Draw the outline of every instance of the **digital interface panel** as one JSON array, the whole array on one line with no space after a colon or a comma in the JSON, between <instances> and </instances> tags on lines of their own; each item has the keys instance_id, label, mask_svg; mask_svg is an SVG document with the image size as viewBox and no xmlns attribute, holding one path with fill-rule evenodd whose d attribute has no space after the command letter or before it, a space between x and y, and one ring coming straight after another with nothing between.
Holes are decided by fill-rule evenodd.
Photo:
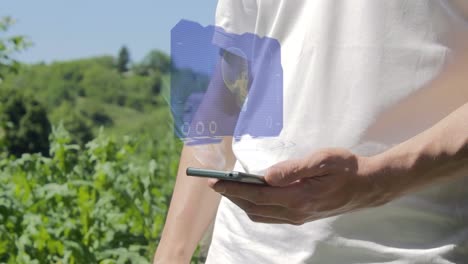
<instances>
[{"instance_id":1,"label":"digital interface panel","mask_svg":"<svg viewBox=\"0 0 468 264\"><path fill-rule=\"evenodd\" d=\"M278 40L266 37L260 37L252 33L236 34L228 33L219 27L213 26L204 27L197 23L185 20L181 20L171 31L171 84L170 101L174 122L174 129L175 135L182 139L186 144L205 144L219 142L223 136L233 136L236 140L245 135L253 137L274 137L279 135L283 126L283 72L281 64L281 49Z\"/></svg>"}]
</instances>

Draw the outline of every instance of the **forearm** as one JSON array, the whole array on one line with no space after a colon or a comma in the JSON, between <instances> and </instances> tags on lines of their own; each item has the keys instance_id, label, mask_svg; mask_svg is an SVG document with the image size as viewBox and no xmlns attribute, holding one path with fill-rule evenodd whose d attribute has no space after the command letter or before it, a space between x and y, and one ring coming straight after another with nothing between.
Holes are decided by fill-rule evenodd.
<instances>
[{"instance_id":1,"label":"forearm","mask_svg":"<svg viewBox=\"0 0 468 264\"><path fill-rule=\"evenodd\" d=\"M198 243L209 225L214 219L220 199L220 195L212 191L208 186L205 179L186 176L185 169L190 166L195 167L208 167L213 168L213 166L209 166L196 157L195 148L185 146L182 152L176 183L170 207L161 240L156 251L154 263L188 263ZM223 164L215 169L230 169L233 165L233 157L227 153Z\"/></svg>"},{"instance_id":2,"label":"forearm","mask_svg":"<svg viewBox=\"0 0 468 264\"><path fill-rule=\"evenodd\" d=\"M458 103L459 107L454 106L451 113L427 130L375 157L378 165L384 171L378 178L377 183L397 196L403 193L412 191L426 185L442 180L468 175L468 79L467 71L468 67L468 39L459 39L458 45L453 50L452 58L440 75L424 89L444 90L459 98ZM434 101L434 104L444 104L443 97L441 102Z\"/></svg>"},{"instance_id":3,"label":"forearm","mask_svg":"<svg viewBox=\"0 0 468 264\"><path fill-rule=\"evenodd\" d=\"M380 187L390 190L389 197L397 197L404 193L420 188L424 186L441 180L459 177L468 175L468 103L466 103L431 128L416 136L375 157L378 163L382 165L383 170L378 178L377 182Z\"/></svg>"}]
</instances>

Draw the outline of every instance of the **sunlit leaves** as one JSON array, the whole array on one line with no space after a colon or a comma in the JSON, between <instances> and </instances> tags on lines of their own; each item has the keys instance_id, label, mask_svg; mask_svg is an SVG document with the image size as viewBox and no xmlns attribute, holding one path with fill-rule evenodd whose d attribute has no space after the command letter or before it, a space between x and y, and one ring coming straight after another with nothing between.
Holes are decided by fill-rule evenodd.
<instances>
[{"instance_id":1,"label":"sunlit leaves","mask_svg":"<svg viewBox=\"0 0 468 264\"><path fill-rule=\"evenodd\" d=\"M31 46L31 42L24 36L17 35L11 36L6 34L10 27L15 24L14 19L8 16L0 18L0 82L6 73L17 73L19 69L20 65L18 61L14 59L14 54L22 51L30 46Z\"/></svg>"},{"instance_id":2,"label":"sunlit leaves","mask_svg":"<svg viewBox=\"0 0 468 264\"><path fill-rule=\"evenodd\" d=\"M71 143L69 134L61 125L52 130L50 158L39 155L24 155L19 159L0 160L0 262L11 263L149 263L156 244L159 240L171 192L177 164L168 159L157 161L151 159L141 162L132 159L135 149L135 141L130 138L117 141L102 134L83 148ZM166 153L166 157L176 158L179 149L172 143L159 146L157 152Z\"/></svg>"}]
</instances>

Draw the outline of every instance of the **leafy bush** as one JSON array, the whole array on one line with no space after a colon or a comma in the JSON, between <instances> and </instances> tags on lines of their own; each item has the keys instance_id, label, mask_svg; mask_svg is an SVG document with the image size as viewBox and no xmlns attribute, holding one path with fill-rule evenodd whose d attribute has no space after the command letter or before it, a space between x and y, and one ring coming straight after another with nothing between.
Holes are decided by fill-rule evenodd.
<instances>
[{"instance_id":1,"label":"leafy bush","mask_svg":"<svg viewBox=\"0 0 468 264\"><path fill-rule=\"evenodd\" d=\"M51 129L51 125L48 119L45 108L31 96L24 95L14 90L0 90L0 129L2 132L0 136L0 147L4 148L8 153L18 156L24 153L34 153L39 152L47 155L49 147L49 142L48 138Z\"/></svg>"},{"instance_id":2,"label":"leafy bush","mask_svg":"<svg viewBox=\"0 0 468 264\"><path fill-rule=\"evenodd\" d=\"M8 158L0 161L0 262L13 263L148 263L159 240L173 185L177 167L179 148L169 134L164 144L159 144L156 152L161 155L158 161L151 159L147 162L133 159L132 156L138 147L137 140L126 137L121 143L102 134L82 148L71 143L70 134L60 125L52 131L50 157L45 157L39 154L25 154L19 159Z\"/></svg>"},{"instance_id":3,"label":"leafy bush","mask_svg":"<svg viewBox=\"0 0 468 264\"><path fill-rule=\"evenodd\" d=\"M24 50L32 44L26 37L21 35L9 36L5 36L10 27L15 24L15 20L13 18L6 16L8 17L0 17L0 84L5 74L12 73L16 73L20 68L20 63L14 59L14 55L19 52Z\"/></svg>"},{"instance_id":4,"label":"leafy bush","mask_svg":"<svg viewBox=\"0 0 468 264\"><path fill-rule=\"evenodd\" d=\"M85 115L88 113L85 113L76 107L76 104L70 103L65 101L52 112L51 116L51 120L55 121L55 123L62 123L65 129L69 132L72 137L72 142L83 146L94 138L92 128L93 122Z\"/></svg>"}]
</instances>

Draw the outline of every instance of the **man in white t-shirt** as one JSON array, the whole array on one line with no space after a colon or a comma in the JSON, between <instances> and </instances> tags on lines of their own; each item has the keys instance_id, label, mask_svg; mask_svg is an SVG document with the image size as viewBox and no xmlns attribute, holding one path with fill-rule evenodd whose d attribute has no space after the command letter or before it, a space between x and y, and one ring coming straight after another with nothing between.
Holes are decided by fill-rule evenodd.
<instances>
[{"instance_id":1,"label":"man in white t-shirt","mask_svg":"<svg viewBox=\"0 0 468 264\"><path fill-rule=\"evenodd\" d=\"M155 256L155 263L188 263L199 240L216 215L215 227L207 263L468 263L468 3L464 1L420 0L341 0L219 0L215 23L228 32L239 34L248 32L277 39L281 44L281 57L284 74L284 124L280 136L273 138L243 138L235 143L227 137L211 156L218 162L210 168L263 173L270 187L228 182L209 182L185 176L185 167L207 167L196 155L195 147L184 147L174 193L162 238ZM220 36L216 44L223 48L223 40Z\"/></svg>"}]
</instances>

